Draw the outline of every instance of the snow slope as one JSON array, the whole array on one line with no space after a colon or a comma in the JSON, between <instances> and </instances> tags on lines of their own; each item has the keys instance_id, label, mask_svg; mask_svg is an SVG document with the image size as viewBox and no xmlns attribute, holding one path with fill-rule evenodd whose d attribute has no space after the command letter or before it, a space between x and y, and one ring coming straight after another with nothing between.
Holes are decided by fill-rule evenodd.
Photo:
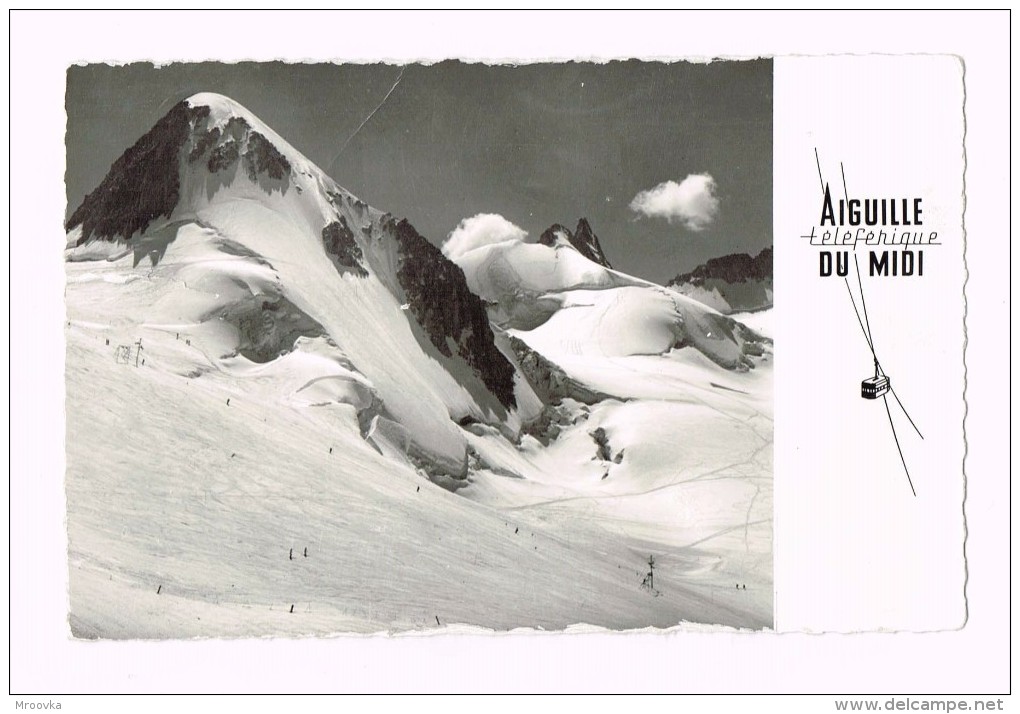
<instances>
[{"instance_id":1,"label":"snow slope","mask_svg":"<svg viewBox=\"0 0 1020 714\"><path fill-rule=\"evenodd\" d=\"M377 452L360 436L354 409L342 384L358 382L337 364L335 385L303 383L307 376L320 373L313 343L287 357L299 364L271 364L239 372L206 364L194 340L190 347L163 328L123 322L115 282L72 282L72 303L90 304L87 323L72 306L68 331L68 458L67 491L72 632L79 636L126 637L255 636L420 629L461 622L500 630L524 626L556 629L583 622L612 627L670 626L684 620L754 627L769 623L768 612L746 612L747 595L718 591L683 576L689 555L653 549L662 565L658 598L639 588L646 544L586 518L550 523L532 515L471 500L439 488L414 469ZM117 364L104 340L113 346L141 336L145 365ZM327 392L310 400L303 395L318 385ZM140 292L152 287L144 278L130 284Z\"/></svg>"},{"instance_id":2,"label":"snow slope","mask_svg":"<svg viewBox=\"0 0 1020 714\"><path fill-rule=\"evenodd\" d=\"M476 429L472 446L484 464L500 464L503 469L484 470L462 494L494 506L511 503L515 513L535 523L599 523L619 534L683 554L690 568L685 578L717 588L753 588L744 604L767 621L771 605L772 501L772 341L749 327L675 291L615 271L586 258L571 245L565 231L552 228L536 244L520 237L458 251L453 255L472 288L488 301L493 322L563 371L566 377L606 397L588 406L567 397L546 411L547 430L533 429L514 453L500 445L491 430Z\"/></svg>"},{"instance_id":3,"label":"snow slope","mask_svg":"<svg viewBox=\"0 0 1020 714\"><path fill-rule=\"evenodd\" d=\"M474 299L438 276L452 274L441 262L425 271L435 284L408 275L417 260L434 260L410 228L351 196L249 112L225 97L203 94L190 98L186 138L171 125L165 132L179 140L177 198L163 214L114 216L99 197L67 235L67 481L71 629L80 637L266 636L415 629L462 624L498 629L593 624L612 628L667 627L686 622L757 628L771 623L771 344L743 326L670 291L593 263L567 242L488 246L458 260L467 286L491 303L492 333L487 339L470 319ZM529 382L514 340L556 365L591 403L539 394ZM149 181L148 154L167 156L162 138L149 139L120 170ZM94 225L143 225L130 235L95 235ZM655 592L641 585L650 554L656 559ZM512 395L498 388L509 372Z\"/></svg>"}]
</instances>

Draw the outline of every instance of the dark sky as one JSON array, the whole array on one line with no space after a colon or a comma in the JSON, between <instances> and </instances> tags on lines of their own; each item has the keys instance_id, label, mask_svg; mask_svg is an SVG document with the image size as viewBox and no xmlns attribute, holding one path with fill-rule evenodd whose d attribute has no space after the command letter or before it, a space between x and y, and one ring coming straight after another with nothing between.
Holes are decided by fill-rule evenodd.
<instances>
[{"instance_id":1,"label":"dark sky","mask_svg":"<svg viewBox=\"0 0 1020 714\"><path fill-rule=\"evenodd\" d=\"M480 213L498 213L536 237L551 224L562 223L573 229L581 215L588 218L614 268L659 282L716 256L734 252L756 252L772 243L772 61L760 60L703 64L637 62L536 64L513 67L446 62L431 66L409 65L387 101L351 140L351 136L392 87L401 70L391 65L248 63L174 64L157 69L145 63L116 67L101 64L69 67L67 90L67 183L69 214L101 180L113 162L179 100L203 90L226 94L248 108L343 186L378 209L409 219L421 233L439 245L463 218ZM700 232L661 218L640 217L627 207L636 194L664 182L706 172L715 179L719 207L716 219Z\"/></svg>"}]
</instances>

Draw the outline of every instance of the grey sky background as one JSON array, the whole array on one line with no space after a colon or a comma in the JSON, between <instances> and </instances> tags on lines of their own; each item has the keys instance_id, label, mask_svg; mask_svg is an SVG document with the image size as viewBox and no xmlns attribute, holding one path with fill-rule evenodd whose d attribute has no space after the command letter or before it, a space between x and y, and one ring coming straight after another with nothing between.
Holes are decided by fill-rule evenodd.
<instances>
[{"instance_id":1,"label":"grey sky background","mask_svg":"<svg viewBox=\"0 0 1020 714\"><path fill-rule=\"evenodd\" d=\"M73 66L67 72L67 216L99 183L114 161L178 101L200 91L219 92L243 104L347 189L375 207L409 219L421 233L439 245L464 217L496 212L535 236L555 222L573 228L581 215L588 218L613 266L660 283L715 256L736 252L756 253L772 243L772 61L758 60L696 63L611 62L491 66L455 62L408 66L387 100L359 132L354 133L392 87L402 68L391 65L248 63L175 64L156 69L150 64ZM719 204L716 218L699 232L681 222L640 216L627 207L638 192L704 172L714 177Z\"/></svg>"}]
</instances>

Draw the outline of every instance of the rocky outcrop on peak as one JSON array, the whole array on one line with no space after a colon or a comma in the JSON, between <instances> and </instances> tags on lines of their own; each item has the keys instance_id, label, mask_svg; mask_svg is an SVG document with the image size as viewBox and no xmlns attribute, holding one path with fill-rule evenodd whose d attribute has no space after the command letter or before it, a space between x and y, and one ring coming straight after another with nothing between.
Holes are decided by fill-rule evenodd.
<instances>
[{"instance_id":1,"label":"rocky outcrop on peak","mask_svg":"<svg viewBox=\"0 0 1020 714\"><path fill-rule=\"evenodd\" d=\"M538 242L543 245L554 247L560 239L560 236L567 237L570 233L568 229L557 223L546 229L540 236Z\"/></svg>"},{"instance_id":2,"label":"rocky outcrop on peak","mask_svg":"<svg viewBox=\"0 0 1020 714\"><path fill-rule=\"evenodd\" d=\"M463 270L443 255L439 249L419 234L406 219L396 222L389 218L384 225L397 237L399 256L398 279L407 299L409 310L428 335L432 343L441 354L450 358L456 350L505 408L516 407L514 391L514 367L496 347L485 307L481 299L469 290Z\"/></svg>"},{"instance_id":3,"label":"rocky outcrop on peak","mask_svg":"<svg viewBox=\"0 0 1020 714\"><path fill-rule=\"evenodd\" d=\"M176 105L131 147L118 158L97 188L86 196L82 203L72 214L64 227L69 231L80 225L82 229L77 245L96 239L110 241L130 239L134 234L145 231L154 220L161 217L169 218L178 203L180 195L180 152L191 135L193 126L209 116L209 107L192 107L184 100Z\"/></svg>"},{"instance_id":4,"label":"rocky outcrop on peak","mask_svg":"<svg viewBox=\"0 0 1020 714\"><path fill-rule=\"evenodd\" d=\"M573 235L568 237L574 247L583 255L590 260L607 268L613 269L605 255L598 239L586 218L582 217L579 221Z\"/></svg>"},{"instance_id":5,"label":"rocky outcrop on peak","mask_svg":"<svg viewBox=\"0 0 1020 714\"><path fill-rule=\"evenodd\" d=\"M757 311L772 307L773 293L772 247L767 247L754 256L738 253L711 259L689 272L681 274L667 282L667 286L714 308L724 314Z\"/></svg>"},{"instance_id":6,"label":"rocky outcrop on peak","mask_svg":"<svg viewBox=\"0 0 1020 714\"><path fill-rule=\"evenodd\" d=\"M610 397L571 378L558 366L530 347L522 340L509 334L508 342L516 357L525 377L536 393L547 404L556 404L565 398L572 399L583 404L595 404Z\"/></svg>"},{"instance_id":7,"label":"rocky outcrop on peak","mask_svg":"<svg viewBox=\"0 0 1020 714\"><path fill-rule=\"evenodd\" d=\"M244 117L232 116L223 127L209 127L210 107L182 101L176 105L115 162L97 189L88 194L66 223L66 231L82 226L76 245L81 245L91 240L126 241L147 230L152 222L162 217L169 219L177 207L180 199L182 168L196 166L203 162L209 173L215 175L230 171L240 163L249 180L258 183L268 192L276 190L285 191L292 168L290 162L265 135L255 130Z\"/></svg>"},{"instance_id":8,"label":"rocky outcrop on peak","mask_svg":"<svg viewBox=\"0 0 1020 714\"><path fill-rule=\"evenodd\" d=\"M732 254L710 259L690 272L681 274L669 281L667 285L685 283L698 284L710 279L716 279L732 283L745 282L749 280L762 280L771 279L773 275L772 265L773 259L773 252L771 247L767 247L753 257L745 253Z\"/></svg>"},{"instance_id":9,"label":"rocky outcrop on peak","mask_svg":"<svg viewBox=\"0 0 1020 714\"><path fill-rule=\"evenodd\" d=\"M268 180L268 189L278 188L275 184L284 182L289 178L292 168L289 160L261 133L253 128L244 117L233 116L226 123L221 131L219 127L204 128L197 126L192 138L192 148L188 155L188 164L196 164L204 160L206 167L211 174L231 171L240 161L249 180L258 184L263 177Z\"/></svg>"},{"instance_id":10,"label":"rocky outcrop on peak","mask_svg":"<svg viewBox=\"0 0 1020 714\"><path fill-rule=\"evenodd\" d=\"M582 217L578 222L576 230L572 232L561 224L553 224L541 234L538 243L552 247L555 247L558 242L564 239L576 250L586 258L604 267L612 269L611 265L605 256L601 246L587 219Z\"/></svg>"},{"instance_id":11,"label":"rocky outcrop on peak","mask_svg":"<svg viewBox=\"0 0 1020 714\"><path fill-rule=\"evenodd\" d=\"M360 277L367 277L368 273L363 266L363 254L344 216L340 215L337 220L326 225L322 231L323 246L326 252L332 259L339 272L349 271Z\"/></svg>"}]
</instances>

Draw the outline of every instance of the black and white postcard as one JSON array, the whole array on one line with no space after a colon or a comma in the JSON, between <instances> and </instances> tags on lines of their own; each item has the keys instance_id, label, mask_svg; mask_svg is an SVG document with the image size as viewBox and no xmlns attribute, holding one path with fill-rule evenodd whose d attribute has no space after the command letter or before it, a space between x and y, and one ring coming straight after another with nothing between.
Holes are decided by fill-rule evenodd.
<instances>
[{"instance_id":1,"label":"black and white postcard","mask_svg":"<svg viewBox=\"0 0 1020 714\"><path fill-rule=\"evenodd\" d=\"M864 691L901 691L887 679L902 656L930 662L913 691L934 690L953 640L1003 619L991 566L1007 525L1005 453L981 442L1009 421L989 387L987 335L1009 329L985 305L1005 304L987 293L993 242L1008 258L1008 209L996 234L985 197L992 195L987 52L918 41L899 50L889 46L892 29L818 45L827 17L846 29L881 21L882 14L755 13L746 19L783 40L722 30L743 13L86 13L75 16L109 42L69 40L49 59L15 76L11 146L50 162L32 186L12 173L12 218L31 208L31 235L12 229L12 250L28 245L46 256L37 270L12 265L12 318L50 347L31 350L31 366L46 378L24 380L12 366L12 389L30 410L54 410L16 426L31 455L11 463L12 584L43 567L51 600L35 617L58 640L61 661L223 648L250 668L227 677L232 691L299 691L321 673L314 662L453 657L469 670L474 653L524 646L522 666L574 662L562 689L710 692L855 691L852 681L825 664L858 648ZM327 679L317 691L460 689L415 668L399 681ZM292 674L247 683L264 665L250 664L257 644L288 653ZM711 671L738 649L761 664L739 685ZM519 31L544 22L569 40L559 50L540 35L511 42L500 29ZM953 15L885 15L897 28L914 18L950 38ZM528 690L497 668L475 690ZM658 663L595 676L580 661ZM1002 658L967 680L991 692ZM73 667L71 691L101 680ZM208 672L178 685L216 691ZM121 670L104 670L100 691L116 690ZM46 308L30 327L14 306ZM203 43L175 31L219 28Z\"/></svg>"}]
</instances>

